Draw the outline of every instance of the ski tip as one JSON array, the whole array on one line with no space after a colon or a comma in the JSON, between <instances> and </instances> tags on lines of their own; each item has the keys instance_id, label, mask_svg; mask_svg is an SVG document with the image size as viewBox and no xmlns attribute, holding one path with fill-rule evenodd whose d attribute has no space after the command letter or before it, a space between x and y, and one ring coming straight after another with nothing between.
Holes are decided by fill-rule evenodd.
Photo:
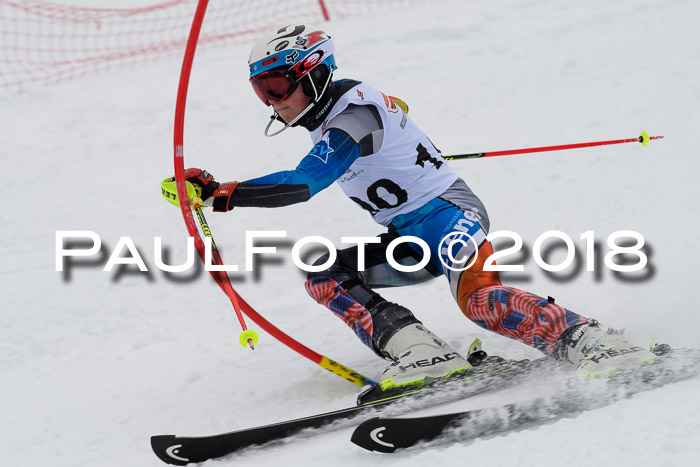
<instances>
[{"instance_id":1,"label":"ski tip","mask_svg":"<svg viewBox=\"0 0 700 467\"><path fill-rule=\"evenodd\" d=\"M167 464L183 466L187 465L190 461L186 458L179 456L181 444L175 442L177 436L173 435L158 435L151 437L151 446L157 457Z\"/></svg>"},{"instance_id":2,"label":"ski tip","mask_svg":"<svg viewBox=\"0 0 700 467\"><path fill-rule=\"evenodd\" d=\"M367 450L385 453L391 453L396 452L397 448L390 440L386 438L385 433L386 428L383 424L383 419L375 417L363 422L355 428L351 437L351 442Z\"/></svg>"}]
</instances>

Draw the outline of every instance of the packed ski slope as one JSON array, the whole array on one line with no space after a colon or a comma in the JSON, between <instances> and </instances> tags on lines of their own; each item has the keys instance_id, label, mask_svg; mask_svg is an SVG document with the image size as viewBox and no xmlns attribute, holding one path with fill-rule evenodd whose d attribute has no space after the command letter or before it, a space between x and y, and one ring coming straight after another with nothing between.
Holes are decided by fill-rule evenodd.
<instances>
[{"instance_id":1,"label":"packed ski slope","mask_svg":"<svg viewBox=\"0 0 700 467\"><path fill-rule=\"evenodd\" d=\"M173 60L140 69L99 76L0 100L1 159L4 167L0 282L2 286L0 340L0 450L5 466L159 466L149 447L150 434L203 435L278 421L353 405L358 388L315 366L262 332L255 352L240 347L238 325L229 301L203 271L196 274L165 274L155 267L153 238L160 236L173 264L184 263L186 231L179 212L161 198L157 182L172 174L172 125L180 61ZM522 236L528 251L511 259L525 264L525 273L502 274L505 283L557 299L560 304L619 328L643 344L656 337L679 347L697 347L700 318L696 287L700 159L696 158L700 67L696 33L700 7L690 0L478 2L446 0L371 17L324 25L337 43L338 76L360 79L410 103L410 114L445 154L635 137L643 129L666 137L645 149L635 144L450 163L487 205L493 230L513 230ZM691 466L700 463L700 380L695 379L648 392L605 408L501 436L389 456L368 453L349 443L348 429L250 450L206 465L449 465L641 465ZM291 262L291 244L307 235L324 235L340 247L340 236L371 236L382 231L334 185L306 204L272 210L241 209L208 218L226 262L244 267L245 231L285 230L288 237L250 273L232 273L234 287L264 316L311 348L371 377L378 378L384 365L335 317L308 297L303 287L304 276ZM221 180L243 180L294 166L309 144L305 131L291 130L269 140L261 134L269 114L247 84L247 46L197 55L191 80L185 130L185 165L206 168ZM537 358L539 352L482 330L462 316L442 278L417 287L385 291L384 296L411 307L423 322L461 352L478 336L488 352L516 358ZM645 236L651 260L638 281L624 280L603 266L606 236L618 230L636 230ZM582 266L544 275L532 258L533 241L547 230L560 230L574 239ZM56 272L56 231L93 231L101 237L103 256L81 260L66 273ZM101 270L120 237L131 237L149 269ZM485 396L462 405L487 406L540 393L545 389L536 385ZM578 236L593 230L601 252L594 272L585 271L585 244ZM549 262L561 262L565 253L557 248Z\"/></svg>"}]
</instances>

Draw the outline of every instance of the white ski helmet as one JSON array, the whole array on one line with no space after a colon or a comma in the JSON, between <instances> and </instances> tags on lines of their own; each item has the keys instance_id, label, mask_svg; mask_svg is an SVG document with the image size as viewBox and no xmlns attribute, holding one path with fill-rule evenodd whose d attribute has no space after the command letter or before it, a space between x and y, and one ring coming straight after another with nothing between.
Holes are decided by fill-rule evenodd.
<instances>
[{"instance_id":1,"label":"white ski helmet","mask_svg":"<svg viewBox=\"0 0 700 467\"><path fill-rule=\"evenodd\" d=\"M265 135L272 136L277 134L295 123L309 111L322 96L330 84L333 72L336 68L334 56L335 48L331 37L321 29L310 25L289 25L266 34L257 41L253 47L248 61L250 69L250 82L259 98L267 105L281 101L293 93L300 84L304 92L311 100L309 106L298 116L281 130L273 134L268 135L267 131L278 115L274 114L265 131Z\"/></svg>"}]
</instances>

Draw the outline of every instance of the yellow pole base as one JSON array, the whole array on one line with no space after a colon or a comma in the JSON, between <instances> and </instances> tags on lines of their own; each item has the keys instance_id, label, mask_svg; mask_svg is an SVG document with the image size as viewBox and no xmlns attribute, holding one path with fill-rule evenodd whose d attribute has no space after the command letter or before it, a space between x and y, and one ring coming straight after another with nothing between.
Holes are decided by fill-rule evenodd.
<instances>
[{"instance_id":1,"label":"yellow pole base","mask_svg":"<svg viewBox=\"0 0 700 467\"><path fill-rule=\"evenodd\" d=\"M239 337L239 341L243 347L250 346L254 351L254 347L257 343L259 338L257 333L252 330L244 330Z\"/></svg>"},{"instance_id":2,"label":"yellow pole base","mask_svg":"<svg viewBox=\"0 0 700 467\"><path fill-rule=\"evenodd\" d=\"M646 131L642 131L640 138L640 141L644 148L645 147L646 147L650 140L650 138L647 132Z\"/></svg>"}]
</instances>

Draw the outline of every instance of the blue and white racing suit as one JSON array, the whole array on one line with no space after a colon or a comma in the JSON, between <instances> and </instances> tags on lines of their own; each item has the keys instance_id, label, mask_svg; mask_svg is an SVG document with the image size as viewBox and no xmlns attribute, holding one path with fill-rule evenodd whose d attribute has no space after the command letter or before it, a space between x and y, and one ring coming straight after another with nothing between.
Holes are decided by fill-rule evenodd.
<instances>
[{"instance_id":1,"label":"blue and white racing suit","mask_svg":"<svg viewBox=\"0 0 700 467\"><path fill-rule=\"evenodd\" d=\"M282 171L240 183L223 210L246 206L278 207L306 201L336 181L348 197L369 213L376 222L388 228L387 232L379 236L379 243L365 245L365 270L358 271L358 246L340 250L333 265L322 272L309 273L305 288L315 300L327 307L347 323L364 343L380 355L390 337L403 326L419 322L409 309L383 299L374 289L415 284L443 275L447 278L452 294L465 315L483 327L519 340L551 353L556 340L563 330L586 319L536 296L516 289L502 287L497 273L482 271L484 255L470 271L461 271L455 260L468 262L479 251L488 255L492 250L486 236L489 230L489 218L482 202L448 165L434 145L394 99L367 85L356 81L344 80L335 82L316 106L320 110L300 123L309 131L314 145L294 170ZM387 245L400 236L415 236L426 242L430 250L430 262L417 272L402 272L390 266L386 257ZM424 256L423 250L414 243L400 243L393 253L394 260L406 266L419 264ZM456 248L448 251L452 241L461 239ZM324 255L315 264L324 264L328 258ZM470 308L470 299L478 290L474 304Z\"/></svg>"}]
</instances>

